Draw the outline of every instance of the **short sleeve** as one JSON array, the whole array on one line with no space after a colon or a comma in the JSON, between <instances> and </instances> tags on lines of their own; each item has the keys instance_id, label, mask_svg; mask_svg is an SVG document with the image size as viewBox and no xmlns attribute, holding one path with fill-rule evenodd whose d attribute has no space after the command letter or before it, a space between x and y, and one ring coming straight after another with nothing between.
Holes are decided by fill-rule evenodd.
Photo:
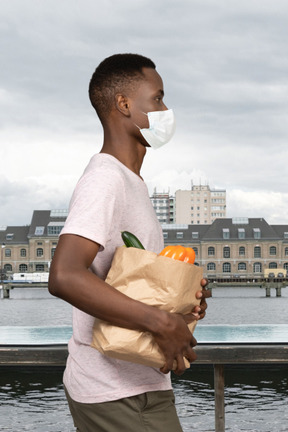
<instances>
[{"instance_id":1,"label":"short sleeve","mask_svg":"<svg viewBox=\"0 0 288 432\"><path fill-rule=\"evenodd\" d=\"M111 236L111 229L122 217L123 210L125 203L125 193L124 182L120 172L102 167L84 174L77 184L70 203L69 213L61 234L75 234L89 239L99 244L104 248Z\"/></svg>"}]
</instances>

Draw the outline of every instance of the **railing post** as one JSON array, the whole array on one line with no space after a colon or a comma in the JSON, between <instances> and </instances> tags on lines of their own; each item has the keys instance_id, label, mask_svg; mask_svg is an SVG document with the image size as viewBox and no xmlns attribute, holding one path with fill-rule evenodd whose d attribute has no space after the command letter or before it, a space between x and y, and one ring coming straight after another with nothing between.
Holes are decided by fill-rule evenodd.
<instances>
[{"instance_id":1,"label":"railing post","mask_svg":"<svg viewBox=\"0 0 288 432\"><path fill-rule=\"evenodd\" d=\"M225 432L225 414L224 391L224 365L220 364L214 364L214 381L215 403L215 432Z\"/></svg>"},{"instance_id":2,"label":"railing post","mask_svg":"<svg viewBox=\"0 0 288 432\"><path fill-rule=\"evenodd\" d=\"M3 295L3 299L9 299L10 297L10 291L8 286L6 285L2 285Z\"/></svg>"},{"instance_id":3,"label":"railing post","mask_svg":"<svg viewBox=\"0 0 288 432\"><path fill-rule=\"evenodd\" d=\"M281 285L278 285L276 288L276 297L281 297Z\"/></svg>"}]
</instances>

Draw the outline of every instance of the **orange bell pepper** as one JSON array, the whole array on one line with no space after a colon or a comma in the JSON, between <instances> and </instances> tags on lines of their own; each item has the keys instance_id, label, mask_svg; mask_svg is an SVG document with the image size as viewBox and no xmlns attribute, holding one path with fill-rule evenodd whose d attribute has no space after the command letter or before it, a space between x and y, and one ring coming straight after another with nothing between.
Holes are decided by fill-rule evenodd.
<instances>
[{"instance_id":1,"label":"orange bell pepper","mask_svg":"<svg viewBox=\"0 0 288 432\"><path fill-rule=\"evenodd\" d=\"M173 259L182 261L193 264L195 260L195 252L192 248L186 247L180 245L174 246L175 245L170 245L166 247L160 252L159 256L164 256L169 257Z\"/></svg>"}]
</instances>

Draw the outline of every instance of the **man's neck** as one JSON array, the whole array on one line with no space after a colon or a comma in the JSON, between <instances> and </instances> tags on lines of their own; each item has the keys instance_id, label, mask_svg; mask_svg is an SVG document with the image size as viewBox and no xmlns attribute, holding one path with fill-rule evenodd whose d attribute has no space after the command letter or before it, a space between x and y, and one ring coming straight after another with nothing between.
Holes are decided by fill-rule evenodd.
<instances>
[{"instance_id":1,"label":"man's neck","mask_svg":"<svg viewBox=\"0 0 288 432\"><path fill-rule=\"evenodd\" d=\"M136 141L134 142L128 139L124 140L118 136L113 138L109 136L109 140L104 134L104 142L100 153L104 153L112 155L122 163L128 168L136 174L141 177L140 173L146 151L146 147Z\"/></svg>"}]
</instances>

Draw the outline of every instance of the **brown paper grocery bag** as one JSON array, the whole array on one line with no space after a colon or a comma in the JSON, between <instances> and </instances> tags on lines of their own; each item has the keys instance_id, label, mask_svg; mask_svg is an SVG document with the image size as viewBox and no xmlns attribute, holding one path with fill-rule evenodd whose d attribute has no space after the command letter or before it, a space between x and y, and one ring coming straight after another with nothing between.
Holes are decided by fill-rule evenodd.
<instances>
[{"instance_id":1,"label":"brown paper grocery bag","mask_svg":"<svg viewBox=\"0 0 288 432\"><path fill-rule=\"evenodd\" d=\"M203 276L203 271L201 267L157 255L156 253L140 249L120 247L116 250L106 282L129 297L147 304L170 312L187 314L201 301L196 299L195 295L197 291L201 290L201 280ZM114 326L106 322L96 319L94 324L92 346L104 354L111 357L158 368L162 367L165 362L165 358L150 333L131 330ZM192 334L197 322L195 321L188 326ZM186 367L191 366L186 358Z\"/></svg>"}]
</instances>

